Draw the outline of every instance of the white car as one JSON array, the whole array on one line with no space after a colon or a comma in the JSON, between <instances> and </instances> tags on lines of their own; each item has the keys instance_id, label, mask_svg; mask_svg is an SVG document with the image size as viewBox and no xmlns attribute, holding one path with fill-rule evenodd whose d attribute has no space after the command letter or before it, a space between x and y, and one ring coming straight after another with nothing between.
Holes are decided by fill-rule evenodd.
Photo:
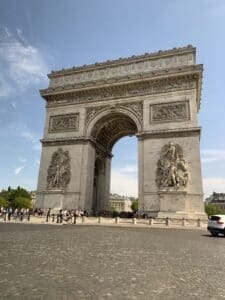
<instances>
[{"instance_id":1,"label":"white car","mask_svg":"<svg viewBox=\"0 0 225 300\"><path fill-rule=\"evenodd\" d=\"M213 236L218 236L216 235L221 234L225 235L225 215L221 215L217 214L219 215L214 215L210 216L208 222L208 226L207 228Z\"/></svg>"}]
</instances>

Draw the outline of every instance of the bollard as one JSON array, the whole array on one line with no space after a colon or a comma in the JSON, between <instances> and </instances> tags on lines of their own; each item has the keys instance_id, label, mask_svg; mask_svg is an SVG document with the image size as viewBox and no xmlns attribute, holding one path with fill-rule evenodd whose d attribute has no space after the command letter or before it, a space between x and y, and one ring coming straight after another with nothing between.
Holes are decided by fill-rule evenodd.
<instances>
[{"instance_id":1,"label":"bollard","mask_svg":"<svg viewBox=\"0 0 225 300\"><path fill-rule=\"evenodd\" d=\"M133 225L137 224L137 222L136 218L134 218L133 217L132 222Z\"/></svg>"},{"instance_id":2,"label":"bollard","mask_svg":"<svg viewBox=\"0 0 225 300\"><path fill-rule=\"evenodd\" d=\"M201 220L199 219L197 219L197 227L201 227Z\"/></svg>"},{"instance_id":3,"label":"bollard","mask_svg":"<svg viewBox=\"0 0 225 300\"><path fill-rule=\"evenodd\" d=\"M154 224L154 220L151 216L149 220L149 225L153 225Z\"/></svg>"},{"instance_id":4,"label":"bollard","mask_svg":"<svg viewBox=\"0 0 225 300\"><path fill-rule=\"evenodd\" d=\"M119 224L119 217L116 217L115 220L115 224Z\"/></svg>"},{"instance_id":5,"label":"bollard","mask_svg":"<svg viewBox=\"0 0 225 300\"><path fill-rule=\"evenodd\" d=\"M167 217L165 222L166 226L169 226L170 224L170 219Z\"/></svg>"},{"instance_id":6,"label":"bollard","mask_svg":"<svg viewBox=\"0 0 225 300\"><path fill-rule=\"evenodd\" d=\"M82 216L82 223L85 223L86 219L86 217L84 216Z\"/></svg>"},{"instance_id":7,"label":"bollard","mask_svg":"<svg viewBox=\"0 0 225 300\"><path fill-rule=\"evenodd\" d=\"M98 218L98 223L101 224L102 219L100 215Z\"/></svg>"},{"instance_id":8,"label":"bollard","mask_svg":"<svg viewBox=\"0 0 225 300\"><path fill-rule=\"evenodd\" d=\"M182 220L182 226L186 226L186 219L184 217Z\"/></svg>"}]
</instances>

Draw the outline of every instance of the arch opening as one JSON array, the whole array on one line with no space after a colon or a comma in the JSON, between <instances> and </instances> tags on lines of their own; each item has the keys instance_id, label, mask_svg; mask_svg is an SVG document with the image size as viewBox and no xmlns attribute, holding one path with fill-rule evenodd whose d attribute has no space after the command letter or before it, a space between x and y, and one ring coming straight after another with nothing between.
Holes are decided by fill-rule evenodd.
<instances>
[{"instance_id":1,"label":"arch opening","mask_svg":"<svg viewBox=\"0 0 225 300\"><path fill-rule=\"evenodd\" d=\"M128 135L130 136L135 135L138 131L137 125L136 124L134 120L130 117L124 114L120 113L115 113L104 116L101 119L97 121L91 133L91 136L95 139L97 143L104 147L107 150L111 152L113 147L117 141L123 137Z\"/></svg>"},{"instance_id":2,"label":"arch opening","mask_svg":"<svg viewBox=\"0 0 225 300\"><path fill-rule=\"evenodd\" d=\"M94 213L104 210L109 210L110 187L111 183L111 168L112 150L115 144L124 137L129 136L135 135L138 131L138 127L135 121L129 116L123 113L117 112L112 113L108 114L97 120L97 122L92 126L91 136L96 142L95 150L95 154L93 184L92 209ZM104 151L99 151L100 148Z\"/></svg>"}]
</instances>

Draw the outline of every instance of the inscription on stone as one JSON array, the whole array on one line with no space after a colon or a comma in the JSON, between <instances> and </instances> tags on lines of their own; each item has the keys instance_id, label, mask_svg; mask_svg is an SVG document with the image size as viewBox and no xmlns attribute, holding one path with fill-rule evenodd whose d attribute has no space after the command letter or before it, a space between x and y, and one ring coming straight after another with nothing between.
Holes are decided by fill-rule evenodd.
<instances>
[{"instance_id":1,"label":"inscription on stone","mask_svg":"<svg viewBox=\"0 0 225 300\"><path fill-rule=\"evenodd\" d=\"M75 114L65 115L51 116L50 120L49 131L51 133L55 132L74 131L78 131L79 119L79 114L77 113Z\"/></svg>"},{"instance_id":2,"label":"inscription on stone","mask_svg":"<svg viewBox=\"0 0 225 300\"><path fill-rule=\"evenodd\" d=\"M179 102L167 104L160 104L150 105L150 122L153 123L165 122L172 121L172 122L177 121L184 121L189 119L189 108L188 101L182 101L184 102Z\"/></svg>"}]
</instances>

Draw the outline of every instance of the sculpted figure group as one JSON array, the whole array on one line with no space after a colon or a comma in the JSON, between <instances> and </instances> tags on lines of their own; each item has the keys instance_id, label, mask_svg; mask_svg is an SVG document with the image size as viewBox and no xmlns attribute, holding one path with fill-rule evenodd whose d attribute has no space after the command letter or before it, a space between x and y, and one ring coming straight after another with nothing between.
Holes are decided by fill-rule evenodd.
<instances>
[{"instance_id":1,"label":"sculpted figure group","mask_svg":"<svg viewBox=\"0 0 225 300\"><path fill-rule=\"evenodd\" d=\"M53 153L50 165L48 169L47 180L47 185L48 189L65 189L68 184L70 180L71 175L70 166L70 159L69 152L67 151L63 152L63 151L60 147L58 150Z\"/></svg>"},{"instance_id":2,"label":"sculpted figure group","mask_svg":"<svg viewBox=\"0 0 225 300\"><path fill-rule=\"evenodd\" d=\"M178 188L186 186L188 181L188 166L186 161L183 156L181 147L170 142L169 144L165 145L162 149L160 157L158 161L156 179L156 183L159 189L168 188L168 187L173 188Z\"/></svg>"}]
</instances>

